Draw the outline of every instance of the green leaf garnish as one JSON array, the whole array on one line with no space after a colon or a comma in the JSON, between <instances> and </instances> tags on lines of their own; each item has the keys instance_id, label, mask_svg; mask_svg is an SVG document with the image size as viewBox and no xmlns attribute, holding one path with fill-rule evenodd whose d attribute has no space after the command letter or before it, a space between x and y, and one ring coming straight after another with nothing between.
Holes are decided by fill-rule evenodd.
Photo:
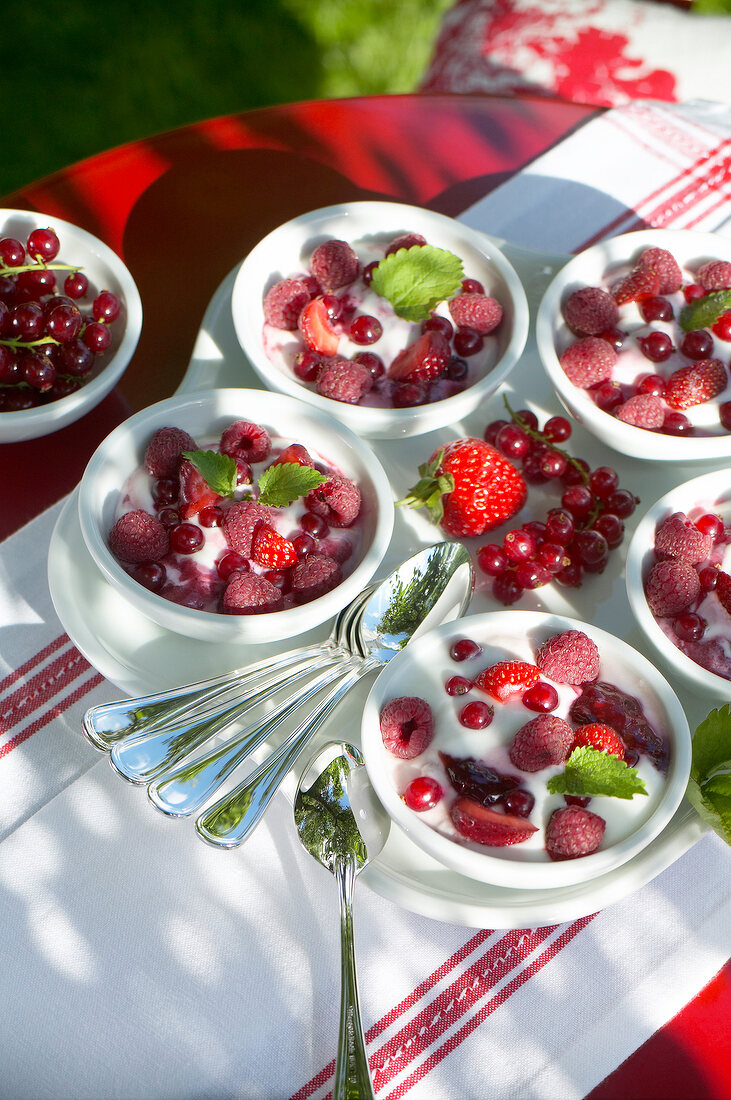
<instances>
[{"instance_id":1,"label":"green leaf garnish","mask_svg":"<svg viewBox=\"0 0 731 1100\"><path fill-rule=\"evenodd\" d=\"M227 455L209 450L183 451L183 457L189 460L194 467L207 483L219 496L226 497L233 496L237 485L237 467L234 459Z\"/></svg>"},{"instance_id":2,"label":"green leaf garnish","mask_svg":"<svg viewBox=\"0 0 731 1100\"><path fill-rule=\"evenodd\" d=\"M731 710L728 703L722 707L711 711L695 732L692 749L692 761L687 796L698 813L727 843L731 844Z\"/></svg>"},{"instance_id":3,"label":"green leaf garnish","mask_svg":"<svg viewBox=\"0 0 731 1100\"><path fill-rule=\"evenodd\" d=\"M615 755L587 746L583 746L573 750L566 763L564 772L548 780L547 787L550 793L583 796L605 796L630 799L636 794L648 795L644 782L638 775L637 770L629 766Z\"/></svg>"},{"instance_id":4,"label":"green leaf garnish","mask_svg":"<svg viewBox=\"0 0 731 1100\"><path fill-rule=\"evenodd\" d=\"M374 270L371 285L372 289L391 303L397 315L408 321L415 322L428 318L431 311L442 301L453 296L459 291L464 274L461 260L451 252L429 245L425 245L399 250L380 261Z\"/></svg>"},{"instance_id":5,"label":"green leaf garnish","mask_svg":"<svg viewBox=\"0 0 731 1100\"><path fill-rule=\"evenodd\" d=\"M313 468L295 463L279 463L271 466L263 472L258 482L259 492L258 503L276 507L285 507L314 488L326 481L326 477Z\"/></svg>"},{"instance_id":6,"label":"green leaf garnish","mask_svg":"<svg viewBox=\"0 0 731 1100\"><path fill-rule=\"evenodd\" d=\"M722 313L731 308L731 290L727 289L710 293L686 305L680 312L679 321L681 328L686 331L690 331L710 327Z\"/></svg>"}]
</instances>

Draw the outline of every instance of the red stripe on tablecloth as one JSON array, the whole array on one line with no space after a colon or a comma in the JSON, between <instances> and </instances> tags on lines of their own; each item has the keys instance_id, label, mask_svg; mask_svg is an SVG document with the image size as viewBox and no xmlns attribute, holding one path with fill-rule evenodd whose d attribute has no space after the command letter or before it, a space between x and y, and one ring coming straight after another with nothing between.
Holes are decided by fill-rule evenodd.
<instances>
[{"instance_id":1,"label":"red stripe on tablecloth","mask_svg":"<svg viewBox=\"0 0 731 1100\"><path fill-rule=\"evenodd\" d=\"M0 705L0 735L7 732L52 698L90 668L89 662L72 646L68 651L62 654L29 679L5 699Z\"/></svg>"},{"instance_id":2,"label":"red stripe on tablecloth","mask_svg":"<svg viewBox=\"0 0 731 1100\"><path fill-rule=\"evenodd\" d=\"M89 680L79 686L72 692L66 696L9 741L0 747L0 759L9 754L13 749L17 747L62 714L82 698L90 691L104 682L104 677L96 672Z\"/></svg>"},{"instance_id":3,"label":"red stripe on tablecloth","mask_svg":"<svg viewBox=\"0 0 731 1100\"><path fill-rule=\"evenodd\" d=\"M384 1100L398 1100L436 1065L460 1045L463 1040L528 980L549 962L594 918L595 914L577 920L567 927L538 957L534 959L514 978L484 1005L475 1014L460 1030L451 1037L415 1070L413 1074L398 1085Z\"/></svg>"},{"instance_id":4,"label":"red stripe on tablecloth","mask_svg":"<svg viewBox=\"0 0 731 1100\"><path fill-rule=\"evenodd\" d=\"M38 652L30 659L7 675L4 679L0 681L0 692L4 691L15 683L48 657L58 650L61 646L66 645L70 640L67 634L62 634Z\"/></svg>"}]
</instances>

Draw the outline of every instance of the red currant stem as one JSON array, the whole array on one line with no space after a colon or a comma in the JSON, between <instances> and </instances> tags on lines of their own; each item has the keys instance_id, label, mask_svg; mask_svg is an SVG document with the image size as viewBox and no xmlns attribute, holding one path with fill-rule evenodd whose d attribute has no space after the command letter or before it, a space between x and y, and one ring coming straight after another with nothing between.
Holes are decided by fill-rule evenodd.
<instances>
[{"instance_id":1,"label":"red currant stem","mask_svg":"<svg viewBox=\"0 0 731 1100\"><path fill-rule=\"evenodd\" d=\"M6 275L10 276L28 271L49 270L62 270L75 272L83 269L77 266L58 263L51 263L47 264L40 260L30 264L19 265L14 267L6 265L0 262L0 275Z\"/></svg>"},{"instance_id":2,"label":"red currant stem","mask_svg":"<svg viewBox=\"0 0 731 1100\"><path fill-rule=\"evenodd\" d=\"M33 341L25 341L20 338L0 339L0 344L8 347L25 349L47 344L52 344L56 345L60 342L50 336L45 336Z\"/></svg>"},{"instance_id":3,"label":"red currant stem","mask_svg":"<svg viewBox=\"0 0 731 1100\"><path fill-rule=\"evenodd\" d=\"M581 464L567 451L547 439L543 433L532 428L520 417L512 410L506 395L503 395L503 400L512 421L531 438L536 440L544 444L550 449L564 456L569 463L577 469L581 476L582 481L585 485L588 484L588 475Z\"/></svg>"}]
</instances>

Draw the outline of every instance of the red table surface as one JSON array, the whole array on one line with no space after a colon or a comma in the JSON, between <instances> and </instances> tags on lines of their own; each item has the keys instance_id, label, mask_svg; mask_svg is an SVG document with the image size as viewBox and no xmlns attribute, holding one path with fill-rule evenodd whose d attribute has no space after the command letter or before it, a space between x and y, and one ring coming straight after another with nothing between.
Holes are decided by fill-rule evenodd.
<instances>
[{"instance_id":1,"label":"red table surface","mask_svg":"<svg viewBox=\"0 0 731 1100\"><path fill-rule=\"evenodd\" d=\"M0 455L0 539L5 537L75 487L97 443L128 414L172 394L184 375L205 308L219 283L261 237L283 221L311 209L343 201L378 199L403 201L455 216L591 117L596 109L538 97L440 96L394 96L313 102L270 108L207 121L104 152L3 198L1 206L36 210L65 219L95 234L122 255L137 283L143 301L144 323L136 353L117 389L81 421L41 439L3 445ZM592 1100L727 1100L731 1097L731 963L683 1010L590 1094Z\"/></svg>"}]
</instances>

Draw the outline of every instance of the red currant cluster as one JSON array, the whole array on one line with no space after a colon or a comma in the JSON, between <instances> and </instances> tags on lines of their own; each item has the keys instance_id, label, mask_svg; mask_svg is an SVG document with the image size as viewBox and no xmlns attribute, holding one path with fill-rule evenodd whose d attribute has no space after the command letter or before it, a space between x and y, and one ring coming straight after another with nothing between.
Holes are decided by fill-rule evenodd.
<instances>
[{"instance_id":1,"label":"red currant cluster","mask_svg":"<svg viewBox=\"0 0 731 1100\"><path fill-rule=\"evenodd\" d=\"M536 589L554 580L567 587L580 587L585 573L598 575L606 567L610 552L622 543L625 521L635 510L638 500L630 491L620 488L618 473L610 466L601 466L591 470L585 460L574 457L558 445L571 437L571 425L563 415L549 418L540 431L537 417L529 410L513 411L505 400L511 420L499 419L487 425L483 438L520 467L527 482L536 486L557 481L561 487L560 506L549 509L544 520L528 522L506 533L501 544L493 543L482 546L477 553L478 565L483 572L493 578L492 591L495 598L506 606L515 603L524 591Z\"/></svg>"},{"instance_id":2,"label":"red currant cluster","mask_svg":"<svg viewBox=\"0 0 731 1100\"><path fill-rule=\"evenodd\" d=\"M13 237L0 238L0 411L19 411L46 404L75 392L90 373L97 358L109 348L111 341L110 325L120 314L120 299L105 289L94 297L90 307L83 310L79 303L90 294L89 280L80 270L67 264L53 263L60 250L58 235L50 228L39 228L30 232L25 245ZM61 293L57 288L57 273L66 272Z\"/></svg>"}]
</instances>

